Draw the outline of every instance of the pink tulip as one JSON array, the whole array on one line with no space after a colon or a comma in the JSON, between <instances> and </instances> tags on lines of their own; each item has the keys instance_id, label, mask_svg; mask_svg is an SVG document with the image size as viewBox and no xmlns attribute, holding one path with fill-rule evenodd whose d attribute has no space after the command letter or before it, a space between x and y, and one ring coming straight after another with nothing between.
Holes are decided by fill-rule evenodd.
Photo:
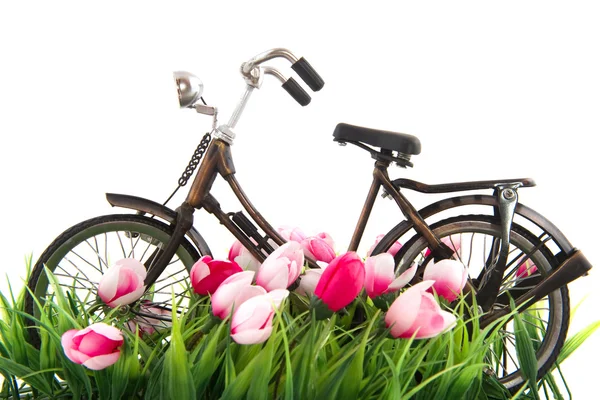
<instances>
[{"instance_id":1,"label":"pink tulip","mask_svg":"<svg viewBox=\"0 0 600 400\"><path fill-rule=\"evenodd\" d=\"M116 328L104 323L95 323L82 330L73 329L64 333L61 338L61 343L66 356L73 362L77 364L81 364L90 369L95 370L101 370L117 362L120 355L120 347L124 341L121 332Z\"/></svg>"},{"instance_id":2,"label":"pink tulip","mask_svg":"<svg viewBox=\"0 0 600 400\"><path fill-rule=\"evenodd\" d=\"M434 337L452 327L456 321L456 317L452 314L448 312L442 311L432 294L426 291L433 285L434 281L424 281L411 287L401 294L392 304L385 316L386 327L391 328L391 335L396 338L410 338L414 336L417 339L422 339Z\"/></svg>"},{"instance_id":3,"label":"pink tulip","mask_svg":"<svg viewBox=\"0 0 600 400\"><path fill-rule=\"evenodd\" d=\"M156 328L171 328L171 323L170 319L172 316L172 310L160 306L156 306L151 302L147 300L143 300L140 305L139 312L141 314L136 315L133 319L127 322L127 326L130 331L136 333L136 325L140 337L144 334L150 335L156 331ZM170 320L166 320L167 317Z\"/></svg>"},{"instance_id":4,"label":"pink tulip","mask_svg":"<svg viewBox=\"0 0 600 400\"><path fill-rule=\"evenodd\" d=\"M250 252L250 251L243 246L240 242L236 240L230 249L228 256L229 261L235 262L244 270L257 271L261 264Z\"/></svg>"},{"instance_id":5,"label":"pink tulip","mask_svg":"<svg viewBox=\"0 0 600 400\"><path fill-rule=\"evenodd\" d=\"M277 229L278 233L287 241L291 241L300 242L307 237L301 229L297 227L283 226Z\"/></svg>"},{"instance_id":6,"label":"pink tulip","mask_svg":"<svg viewBox=\"0 0 600 400\"><path fill-rule=\"evenodd\" d=\"M301 272L304 262L304 256L302 248L300 244L292 241L284 244L268 256L260 267L256 277L256 284L269 291L276 289L285 289L295 282Z\"/></svg>"},{"instance_id":7,"label":"pink tulip","mask_svg":"<svg viewBox=\"0 0 600 400\"><path fill-rule=\"evenodd\" d=\"M450 249L454 251L454 253L458 253L461 247L461 240L460 236L455 235L451 235L446 237L441 238L441 242L448 246ZM431 250L428 248L425 253L424 256L426 259L430 254L431 256Z\"/></svg>"},{"instance_id":8,"label":"pink tulip","mask_svg":"<svg viewBox=\"0 0 600 400\"><path fill-rule=\"evenodd\" d=\"M343 308L352 302L358 295L363 287L365 276L365 270L363 262L355 252L349 252L333 259L323 273L315 289L314 294L325 303L331 311L335 312Z\"/></svg>"},{"instance_id":9,"label":"pink tulip","mask_svg":"<svg viewBox=\"0 0 600 400\"><path fill-rule=\"evenodd\" d=\"M329 234L325 232L321 232L314 236L321 239L327 243L332 249L335 247L335 244L333 239Z\"/></svg>"},{"instance_id":10,"label":"pink tulip","mask_svg":"<svg viewBox=\"0 0 600 400\"><path fill-rule=\"evenodd\" d=\"M232 275L225 279L211 297L211 305L213 314L221 319L225 319L229 316L233 309L234 312L242 303L251 298L256 296L263 295L267 293L262 287L251 285L255 273L252 271L245 271Z\"/></svg>"},{"instance_id":11,"label":"pink tulip","mask_svg":"<svg viewBox=\"0 0 600 400\"><path fill-rule=\"evenodd\" d=\"M434 281L432 287L439 296L443 297L450 302L455 300L466 284L468 277L468 271L461 262L454 260L442 260L436 263L431 262L426 266L423 276L423 280L429 280Z\"/></svg>"},{"instance_id":12,"label":"pink tulip","mask_svg":"<svg viewBox=\"0 0 600 400\"><path fill-rule=\"evenodd\" d=\"M305 239L301 242L304 253L306 256L312 258L317 261L321 261L329 263L336 257L335 252L333 248L329 243L333 242L329 240L326 240L327 238L317 236L313 236Z\"/></svg>"},{"instance_id":13,"label":"pink tulip","mask_svg":"<svg viewBox=\"0 0 600 400\"><path fill-rule=\"evenodd\" d=\"M214 260L209 256L204 256L194 264L190 272L191 282L195 292L201 295L213 294L224 280L230 276L237 273L242 272L242 270L237 263L228 261L222 261Z\"/></svg>"},{"instance_id":14,"label":"pink tulip","mask_svg":"<svg viewBox=\"0 0 600 400\"><path fill-rule=\"evenodd\" d=\"M290 293L284 289L276 289L266 294L250 298L241 304L234 313L231 322L231 337L236 343L243 344L253 344L262 343L268 339L272 331L272 322L275 310Z\"/></svg>"},{"instance_id":15,"label":"pink tulip","mask_svg":"<svg viewBox=\"0 0 600 400\"><path fill-rule=\"evenodd\" d=\"M144 281L146 277L146 269L144 265L137 260L130 258L126 258L118 261L106 271L100 280L98 287L98 295L107 305L114 308L120 306L129 304L139 299L145 291Z\"/></svg>"},{"instance_id":16,"label":"pink tulip","mask_svg":"<svg viewBox=\"0 0 600 400\"><path fill-rule=\"evenodd\" d=\"M304 273L300 276L300 280L299 285L295 292L301 295L307 296L309 297L314 294L317 285L324 271L324 268L316 268L312 269L306 269Z\"/></svg>"},{"instance_id":17,"label":"pink tulip","mask_svg":"<svg viewBox=\"0 0 600 400\"><path fill-rule=\"evenodd\" d=\"M395 256L402 246L399 241L397 241L392 244L392 246L388 249L387 253L392 254L390 255ZM370 248L367 253L367 257L370 257L372 253L375 248L379 243L384 236L385 235L381 234L376 237L376 239L374 243Z\"/></svg>"},{"instance_id":18,"label":"pink tulip","mask_svg":"<svg viewBox=\"0 0 600 400\"><path fill-rule=\"evenodd\" d=\"M394 257L388 253L384 253L367 258L365 262L365 289L368 296L372 299L384 294L396 291L400 289L410 282L416 273L417 265L415 264L410 268L405 271L396 279L394 274L395 262Z\"/></svg>"},{"instance_id":19,"label":"pink tulip","mask_svg":"<svg viewBox=\"0 0 600 400\"><path fill-rule=\"evenodd\" d=\"M517 278L525 278L530 276L536 272L538 271L537 267L533 262L531 259L528 259L520 265L517 270L516 275Z\"/></svg>"}]
</instances>

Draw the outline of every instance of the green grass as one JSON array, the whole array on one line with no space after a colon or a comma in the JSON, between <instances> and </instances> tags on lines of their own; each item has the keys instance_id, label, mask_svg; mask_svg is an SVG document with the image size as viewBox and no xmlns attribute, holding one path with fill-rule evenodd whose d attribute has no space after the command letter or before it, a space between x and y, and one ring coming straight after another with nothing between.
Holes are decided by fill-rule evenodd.
<instances>
[{"instance_id":1,"label":"green grass","mask_svg":"<svg viewBox=\"0 0 600 400\"><path fill-rule=\"evenodd\" d=\"M558 385L550 375L537 382L533 378L514 396L484 371L493 370L488 355L490 347L502 340L500 327L506 320L479 330L477 316L469 320L460 314L456 326L450 331L429 340L394 339L389 336L382 319L383 313L373 307L366 312L372 317L361 323L340 315L321 321L308 311L290 310L290 299L277 313L272 334L264 344L238 345L229 338L229 320L214 324L209 314L208 299L198 299L187 313L176 315L171 328L141 337L125 328L121 312L109 313L103 321L123 329L125 339L119 361L103 371L91 371L70 361L61 350L60 337L67 329L83 327L95 320L85 310L81 301L55 287L54 301L44 303L40 318L33 321L41 336L40 350L28 344L28 329L24 321L34 318L23 313L24 289L15 297L12 292L0 295L0 372L4 378L0 392L0 398L59 399L63 398L104 399L307 399L478 399L539 398L538 392L549 398L563 398ZM538 332L527 328L527 315L514 317L517 334L517 355L527 377L535 377L534 349L530 337ZM568 340L559 358L560 363L600 327L598 321ZM468 305L462 303L456 312L462 312Z\"/></svg>"}]
</instances>

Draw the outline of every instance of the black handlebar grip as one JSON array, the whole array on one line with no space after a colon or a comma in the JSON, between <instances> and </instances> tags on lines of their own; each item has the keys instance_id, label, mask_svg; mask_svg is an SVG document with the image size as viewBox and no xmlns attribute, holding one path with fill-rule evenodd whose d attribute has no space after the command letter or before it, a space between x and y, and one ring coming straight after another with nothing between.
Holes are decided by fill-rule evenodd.
<instances>
[{"instance_id":1,"label":"black handlebar grip","mask_svg":"<svg viewBox=\"0 0 600 400\"><path fill-rule=\"evenodd\" d=\"M311 101L311 97L309 95L293 78L289 78L282 86L300 105L304 106L308 105Z\"/></svg>"},{"instance_id":2,"label":"black handlebar grip","mask_svg":"<svg viewBox=\"0 0 600 400\"><path fill-rule=\"evenodd\" d=\"M292 65L292 68L302 79L313 91L318 91L324 87L324 81L311 65L302 57Z\"/></svg>"}]
</instances>

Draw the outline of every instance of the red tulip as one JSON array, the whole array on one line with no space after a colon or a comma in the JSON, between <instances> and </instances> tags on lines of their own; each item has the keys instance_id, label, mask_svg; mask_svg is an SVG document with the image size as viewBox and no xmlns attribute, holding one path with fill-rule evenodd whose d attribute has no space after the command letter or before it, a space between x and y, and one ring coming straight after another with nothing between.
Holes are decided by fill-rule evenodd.
<instances>
[{"instance_id":1,"label":"red tulip","mask_svg":"<svg viewBox=\"0 0 600 400\"><path fill-rule=\"evenodd\" d=\"M304 255L300 244L293 241L284 244L269 255L260 267L256 276L256 284L263 287L268 291L276 289L285 289L294 283L300 274L304 263Z\"/></svg>"},{"instance_id":2,"label":"red tulip","mask_svg":"<svg viewBox=\"0 0 600 400\"><path fill-rule=\"evenodd\" d=\"M146 277L146 269L144 265L136 259L130 258L125 258L118 261L106 271L100 280L98 287L98 295L107 305L114 308L123 305L129 304L139 299L143 294L145 290L144 281Z\"/></svg>"},{"instance_id":3,"label":"red tulip","mask_svg":"<svg viewBox=\"0 0 600 400\"><path fill-rule=\"evenodd\" d=\"M262 343L268 339L272 331L272 322L275 310L289 294L288 290L280 289L276 289L266 294L250 298L244 302L237 308L232 317L231 326L231 337L236 343L243 344L253 344Z\"/></svg>"},{"instance_id":4,"label":"red tulip","mask_svg":"<svg viewBox=\"0 0 600 400\"><path fill-rule=\"evenodd\" d=\"M333 247L329 244L333 242L326 238L321 237L317 236L313 236L305 239L301 242L305 255L318 261L329 263L336 257ZM320 235L326 235L325 233Z\"/></svg>"},{"instance_id":5,"label":"red tulip","mask_svg":"<svg viewBox=\"0 0 600 400\"><path fill-rule=\"evenodd\" d=\"M95 370L101 370L117 362L120 355L120 347L124 341L121 332L116 328L104 323L95 323L82 330L73 329L64 333L61 338L61 343L66 356L73 362L77 364L81 364L90 369Z\"/></svg>"},{"instance_id":6,"label":"red tulip","mask_svg":"<svg viewBox=\"0 0 600 400\"><path fill-rule=\"evenodd\" d=\"M416 273L417 265L415 264L410 268L402 273L398 278L395 278L394 272L395 264L394 257L388 253L383 253L376 256L369 257L365 262L365 289L369 297L373 299L384 294L396 291L400 289L410 282Z\"/></svg>"},{"instance_id":7,"label":"red tulip","mask_svg":"<svg viewBox=\"0 0 600 400\"><path fill-rule=\"evenodd\" d=\"M455 300L466 284L468 277L468 271L461 262L454 260L442 260L436 263L431 262L426 266L423 276L423 280L429 280L434 281L432 287L439 296L443 297L450 302Z\"/></svg>"},{"instance_id":8,"label":"red tulip","mask_svg":"<svg viewBox=\"0 0 600 400\"><path fill-rule=\"evenodd\" d=\"M365 276L364 264L358 255L354 252L349 252L333 259L324 271L315 289L314 293L331 311L335 312L343 308L352 302L358 295L363 287Z\"/></svg>"},{"instance_id":9,"label":"red tulip","mask_svg":"<svg viewBox=\"0 0 600 400\"><path fill-rule=\"evenodd\" d=\"M201 295L213 294L224 280L235 273L243 272L237 263L228 261L222 261L214 260L209 256L204 256L194 264L190 272L191 282L195 292Z\"/></svg>"},{"instance_id":10,"label":"red tulip","mask_svg":"<svg viewBox=\"0 0 600 400\"><path fill-rule=\"evenodd\" d=\"M262 263L252 255L249 250L244 247L240 242L236 240L230 249L228 256L229 261L235 262L237 264L244 270L257 271L261 264Z\"/></svg>"},{"instance_id":11,"label":"red tulip","mask_svg":"<svg viewBox=\"0 0 600 400\"><path fill-rule=\"evenodd\" d=\"M456 317L452 314L448 312L442 311L432 294L426 291L433 285L433 281L424 281L411 287L401 294L392 304L385 316L386 327L391 328L390 334L396 338L410 338L414 336L417 339L431 338L451 328L456 323Z\"/></svg>"},{"instance_id":12,"label":"red tulip","mask_svg":"<svg viewBox=\"0 0 600 400\"><path fill-rule=\"evenodd\" d=\"M397 241L392 244L392 246L388 249L387 253L392 254L390 255L395 256L402 246L399 241ZM375 248L379 243L384 236L385 235L381 234L376 237L376 239L374 243L370 248L367 253L367 257L370 257L372 253Z\"/></svg>"}]
</instances>

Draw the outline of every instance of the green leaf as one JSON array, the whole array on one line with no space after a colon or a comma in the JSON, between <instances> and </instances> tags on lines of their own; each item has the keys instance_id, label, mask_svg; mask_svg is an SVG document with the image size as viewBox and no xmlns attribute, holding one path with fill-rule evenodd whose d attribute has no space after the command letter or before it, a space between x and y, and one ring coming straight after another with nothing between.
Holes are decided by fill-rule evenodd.
<instances>
[{"instance_id":1,"label":"green leaf","mask_svg":"<svg viewBox=\"0 0 600 400\"><path fill-rule=\"evenodd\" d=\"M355 353L343 377L338 394L338 398L346 400L355 396L360 392L363 377L364 359L365 351L369 338L370 333L375 322L379 321L379 309L378 311L371 320L366 329L361 332L362 337L358 349Z\"/></svg>"},{"instance_id":2,"label":"green leaf","mask_svg":"<svg viewBox=\"0 0 600 400\"><path fill-rule=\"evenodd\" d=\"M194 381L196 392L199 397L203 395L207 389L211 378L221 363L222 358L217 359L217 346L224 330L228 325L225 323L221 323L217 329L212 331L212 336L205 336L201 346L197 348L198 350L194 352L192 359L196 360L192 369L192 374Z\"/></svg>"},{"instance_id":3,"label":"green leaf","mask_svg":"<svg viewBox=\"0 0 600 400\"><path fill-rule=\"evenodd\" d=\"M600 328L600 320L592 323L571 337L565 341L565 343L558 357L557 362L559 364L563 362L567 358L589 338L593 334Z\"/></svg>"},{"instance_id":4,"label":"green leaf","mask_svg":"<svg viewBox=\"0 0 600 400\"><path fill-rule=\"evenodd\" d=\"M180 323L175 307L172 312L172 325L171 336L168 349L165 355L165 361L163 367L162 384L163 398L190 399L196 398L196 392L189 362L188 355L182 335ZM173 292L172 294L173 304L175 304L175 297Z\"/></svg>"},{"instance_id":5,"label":"green leaf","mask_svg":"<svg viewBox=\"0 0 600 400\"><path fill-rule=\"evenodd\" d=\"M261 350L259 354L248 363L243 370L241 370L225 389L222 395L222 399L235 400L245 398L254 379L264 379L264 374L270 375L272 359L272 341L277 339L272 336L267 342L267 345ZM259 396L259 398L265 398L260 393L256 393L257 390L255 385L254 394ZM264 391L264 395L268 395L268 391ZM257 385L262 387L262 381ZM261 346L257 344L258 345L247 345L250 346Z\"/></svg>"},{"instance_id":6,"label":"green leaf","mask_svg":"<svg viewBox=\"0 0 600 400\"><path fill-rule=\"evenodd\" d=\"M482 363L480 364L468 365L457 374L453 374L450 386L445 395L449 399L454 399L465 398L465 395L473 385L477 383L482 374L482 370L486 365Z\"/></svg>"},{"instance_id":7,"label":"green leaf","mask_svg":"<svg viewBox=\"0 0 600 400\"><path fill-rule=\"evenodd\" d=\"M19 378L38 390L50 396L52 396L53 391L51 386L46 381L38 372L32 370L28 367L11 360L4 357L0 357L0 370L3 370L14 376Z\"/></svg>"},{"instance_id":8,"label":"green leaf","mask_svg":"<svg viewBox=\"0 0 600 400\"><path fill-rule=\"evenodd\" d=\"M515 336L517 357L521 373L531 389L531 392L537 400L539 397L537 393L537 360L535 351L531 339L523 321L523 319L520 313L515 313L514 318ZM511 298L511 305L514 310L514 302Z\"/></svg>"},{"instance_id":9,"label":"green leaf","mask_svg":"<svg viewBox=\"0 0 600 400\"><path fill-rule=\"evenodd\" d=\"M268 396L269 380L270 380L275 342L277 341L277 336L272 334L262 351L260 357L263 361L261 363L253 368L251 382L247 394L247 399L267 400ZM240 378L241 374L237 376Z\"/></svg>"}]
</instances>

